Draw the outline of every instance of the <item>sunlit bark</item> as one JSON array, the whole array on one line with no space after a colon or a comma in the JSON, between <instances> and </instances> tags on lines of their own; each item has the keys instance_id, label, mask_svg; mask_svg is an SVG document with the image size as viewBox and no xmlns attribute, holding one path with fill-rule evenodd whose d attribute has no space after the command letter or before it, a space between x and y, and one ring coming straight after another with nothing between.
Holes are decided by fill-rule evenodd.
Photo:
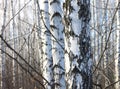
<instances>
[{"instance_id":1,"label":"sunlit bark","mask_svg":"<svg viewBox=\"0 0 120 89\"><path fill-rule=\"evenodd\" d=\"M69 47L70 51L69 52L70 68L70 72L69 77L70 75L69 85L69 89L92 89L92 75L91 73L92 61L91 57L92 58L90 42L90 35L89 22L91 17L90 12L90 0L71 0L70 3L69 14L70 26L69 35L68 33L69 41Z\"/></svg>"},{"instance_id":2,"label":"sunlit bark","mask_svg":"<svg viewBox=\"0 0 120 89\"><path fill-rule=\"evenodd\" d=\"M42 14L41 19L41 31L42 45L43 55L42 53L43 57L43 60L42 58L43 62L43 75L51 84L52 86L53 80L53 73L52 68L53 68L52 53L51 39L50 28L50 24L49 15L49 11L48 13L49 7L48 0L42 0L41 3L40 7L41 5L41 16ZM45 85L46 89L52 89L50 85L48 84Z\"/></svg>"},{"instance_id":3,"label":"sunlit bark","mask_svg":"<svg viewBox=\"0 0 120 89\"><path fill-rule=\"evenodd\" d=\"M52 47L53 63L54 83L53 85L54 89L65 89L66 85L65 84L65 74L64 59L64 36L63 38L64 34L63 36L64 32L63 31L64 27L62 21L63 13L62 4L62 0L48 0L50 1L49 6L50 4L50 11L49 9L50 17L50 21L51 31L54 36L54 38L52 35Z\"/></svg>"}]
</instances>

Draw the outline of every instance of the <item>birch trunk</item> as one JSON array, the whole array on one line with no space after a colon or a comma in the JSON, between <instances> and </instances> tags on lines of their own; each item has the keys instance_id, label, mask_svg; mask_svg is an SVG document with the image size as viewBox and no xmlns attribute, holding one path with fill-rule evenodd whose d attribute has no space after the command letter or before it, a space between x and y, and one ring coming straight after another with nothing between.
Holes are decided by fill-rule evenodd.
<instances>
[{"instance_id":1,"label":"birch trunk","mask_svg":"<svg viewBox=\"0 0 120 89\"><path fill-rule=\"evenodd\" d=\"M53 80L53 73L52 69L53 65L52 67L53 63L52 58L52 52L51 48L52 50L51 41L50 26L49 14L48 10L49 10L48 0L42 0L41 3L40 7L41 5L41 16L42 14L41 18L42 16L41 21L41 31L42 45L43 54L41 55L44 55L42 61L43 59L43 75L47 80L47 81L51 83L52 86ZM52 89L50 85L47 84L45 85L46 89Z\"/></svg>"},{"instance_id":2,"label":"birch trunk","mask_svg":"<svg viewBox=\"0 0 120 89\"><path fill-rule=\"evenodd\" d=\"M6 74L5 71L6 67L5 66L6 61L5 58L5 53L3 52L1 52L2 56L2 82L1 83L2 89L5 89L6 87L6 83L5 78L4 78ZM3 23L2 27L1 34L4 38L5 36L4 29L6 22L6 18L7 4L7 0L2 1L4 2L4 11L3 15L4 13L3 18L3 22L2 25ZM1 48L4 52L5 50L5 45L3 41L1 41Z\"/></svg>"},{"instance_id":3,"label":"birch trunk","mask_svg":"<svg viewBox=\"0 0 120 89\"><path fill-rule=\"evenodd\" d=\"M90 0L71 0L70 3L70 10L69 14L70 24L70 28L68 38L69 36L69 46L70 50L69 53L70 59L69 57L70 62L70 66L71 66L70 70L70 74L69 89L92 89L92 78L91 69L92 65L91 52L90 39L90 35L89 22L91 17L90 12Z\"/></svg>"},{"instance_id":4,"label":"birch trunk","mask_svg":"<svg viewBox=\"0 0 120 89\"><path fill-rule=\"evenodd\" d=\"M50 17L50 21L51 31L54 36L52 36L52 48L53 62L53 66L54 80L53 89L66 89L65 80L65 75L64 60L64 37L63 33L64 35L63 31L64 27L62 21L63 14L62 7L62 0L50 0L50 11L49 9Z\"/></svg>"},{"instance_id":5,"label":"birch trunk","mask_svg":"<svg viewBox=\"0 0 120 89\"><path fill-rule=\"evenodd\" d=\"M13 47L17 52L18 50L18 46L17 48L18 41L17 36L18 38L18 34L17 29L19 28L16 28L17 19L15 18L13 18L13 19L11 25L12 26L10 30L10 32L13 36L10 38L14 39L13 46ZM18 66L16 62L15 61L14 59L13 61L13 77L14 75L13 80L14 88L18 88L19 87L18 84ZM12 0L11 1L11 9L12 9L11 13L12 17L14 17L15 14L15 11L19 8L16 8L18 7L14 8L15 6L15 2ZM17 55L15 53L13 54L16 59L17 57ZM16 5L17 5L17 4L16 3Z\"/></svg>"}]
</instances>

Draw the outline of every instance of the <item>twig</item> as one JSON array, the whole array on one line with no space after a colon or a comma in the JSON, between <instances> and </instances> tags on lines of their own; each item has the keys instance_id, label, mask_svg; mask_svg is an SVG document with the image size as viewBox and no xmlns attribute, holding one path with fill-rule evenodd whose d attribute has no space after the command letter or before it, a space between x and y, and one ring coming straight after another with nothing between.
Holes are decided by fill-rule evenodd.
<instances>
[{"instance_id":1,"label":"twig","mask_svg":"<svg viewBox=\"0 0 120 89\"><path fill-rule=\"evenodd\" d=\"M40 76L42 77L40 78L42 78L50 85L52 85L48 82L49 81L45 79L42 75L43 74L41 74L32 67L24 58L11 47L4 39L0 34L0 36L1 40L6 44L8 48L9 48L22 59L30 68Z\"/></svg>"},{"instance_id":2,"label":"twig","mask_svg":"<svg viewBox=\"0 0 120 89\"><path fill-rule=\"evenodd\" d=\"M119 82L120 80L119 80L115 82L114 82L104 88L106 89L115 84Z\"/></svg>"},{"instance_id":3,"label":"twig","mask_svg":"<svg viewBox=\"0 0 120 89\"><path fill-rule=\"evenodd\" d=\"M118 2L118 6L116 8L115 12L113 16L111 25L110 30L107 41L106 42L105 47L101 55L97 65L96 66L94 71L93 72L94 74L96 70L100 63L105 52L107 48L107 44L110 38L111 32L112 34L113 25L116 13L117 13L119 4Z\"/></svg>"},{"instance_id":4,"label":"twig","mask_svg":"<svg viewBox=\"0 0 120 89\"><path fill-rule=\"evenodd\" d=\"M29 0L17 13L9 20L2 30L5 30L6 28L13 19L25 8L27 4L28 4L33 0Z\"/></svg>"},{"instance_id":5,"label":"twig","mask_svg":"<svg viewBox=\"0 0 120 89\"><path fill-rule=\"evenodd\" d=\"M22 69L29 73L32 78L38 82L39 82L40 86L41 84L44 89L46 88L44 86L41 82L41 81L34 77L34 75L28 70L24 67L23 66L17 59L13 57L8 53L1 49L0 49L3 53L7 54L9 57L13 59L19 64Z\"/></svg>"}]
</instances>

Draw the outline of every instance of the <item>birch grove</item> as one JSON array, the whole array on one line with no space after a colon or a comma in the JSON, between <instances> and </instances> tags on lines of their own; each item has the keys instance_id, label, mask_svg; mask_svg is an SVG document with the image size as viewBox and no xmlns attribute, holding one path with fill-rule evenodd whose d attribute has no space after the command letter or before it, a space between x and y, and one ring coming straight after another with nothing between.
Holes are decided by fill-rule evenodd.
<instances>
[{"instance_id":1,"label":"birch grove","mask_svg":"<svg viewBox=\"0 0 120 89\"><path fill-rule=\"evenodd\" d=\"M120 77L119 79L120 71L119 65L120 45L120 1L118 0L1 0L0 3L0 49L0 89L119 89L120 87Z\"/></svg>"}]
</instances>

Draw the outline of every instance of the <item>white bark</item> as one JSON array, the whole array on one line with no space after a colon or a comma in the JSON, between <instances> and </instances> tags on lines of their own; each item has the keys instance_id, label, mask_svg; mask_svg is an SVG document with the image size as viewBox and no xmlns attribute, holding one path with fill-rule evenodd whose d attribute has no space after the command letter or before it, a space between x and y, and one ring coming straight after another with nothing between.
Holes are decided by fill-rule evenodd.
<instances>
[{"instance_id":1,"label":"white bark","mask_svg":"<svg viewBox=\"0 0 120 89\"><path fill-rule=\"evenodd\" d=\"M50 0L50 11L49 9L50 17L50 21L51 31L54 36L54 38L52 35L52 47L53 63L53 67L54 79L54 83L53 85L54 89L66 89L65 80L65 75L64 60L64 40L63 33L64 35L63 31L64 27L62 21L63 14L62 7L62 1L60 0Z\"/></svg>"},{"instance_id":2,"label":"white bark","mask_svg":"<svg viewBox=\"0 0 120 89\"><path fill-rule=\"evenodd\" d=\"M39 46L38 53L39 51L39 56L38 56L40 60L39 59L40 67L40 69L39 67L41 73L43 68L42 65L42 48L41 50L42 46L41 35L41 24L40 20L41 22L40 16L41 18L40 6L39 2L40 4L39 0L36 1L37 7L37 26L38 24L37 31L37 35L39 39L38 38L39 42Z\"/></svg>"},{"instance_id":3,"label":"white bark","mask_svg":"<svg viewBox=\"0 0 120 89\"><path fill-rule=\"evenodd\" d=\"M69 54L68 52L70 51L69 48L69 38L68 34L69 30L69 16L68 18L69 14L69 5L70 1L68 0L66 0L63 7L65 8L63 8L64 10L64 21L63 19L65 27L65 33L64 31L65 35L65 40L64 38L65 46L65 75L66 85L66 89L68 89L69 84L68 80L69 82L69 70L71 66L70 67Z\"/></svg>"},{"instance_id":4,"label":"white bark","mask_svg":"<svg viewBox=\"0 0 120 89\"><path fill-rule=\"evenodd\" d=\"M43 60L42 58L43 62L43 75L47 80L47 81L51 83L52 86L53 80L53 73L52 69L53 65L52 56L52 52L51 39L51 35L49 31L50 31L50 25L49 14L48 10L49 10L48 0L42 0L40 4L41 8L41 16L42 14L41 19L41 31L42 45L43 55L42 53L43 57L42 56ZM45 85L46 89L52 89L50 85L47 84Z\"/></svg>"},{"instance_id":5,"label":"white bark","mask_svg":"<svg viewBox=\"0 0 120 89\"><path fill-rule=\"evenodd\" d=\"M2 56L2 82L1 83L2 89L5 89L6 87L6 85L5 78L4 78L6 74L5 73L5 68L6 70L5 64L6 60L5 59L5 53L3 52L1 52ZM2 1L4 2L3 5L4 3L3 7L4 5L4 13L3 18L3 22L2 25L3 23L2 27L1 34L4 38L5 37L4 28L6 23L6 19L7 5L7 0ZM3 41L1 41L1 48L4 52L5 50L5 45Z\"/></svg>"},{"instance_id":6,"label":"white bark","mask_svg":"<svg viewBox=\"0 0 120 89\"><path fill-rule=\"evenodd\" d=\"M17 24L17 18L13 18L13 20L11 22L10 34L11 34L13 35L9 38L14 39L13 46L13 47L17 52L18 50L18 46L17 48L18 42L18 38L17 40L18 34L17 30L18 32L18 28L16 28L17 26L16 22ZM13 61L13 77L14 75L13 80L14 88L18 88L18 66L16 62L15 61L14 59ZM16 3L12 0L11 1L11 11L10 15L11 13L11 18L14 17L15 13L16 12L18 8L16 6L16 8L14 7L18 4L14 4ZM17 55L14 53L15 54L13 54L16 59ZM16 76L15 77L15 75L16 75Z\"/></svg>"},{"instance_id":7,"label":"white bark","mask_svg":"<svg viewBox=\"0 0 120 89\"><path fill-rule=\"evenodd\" d=\"M88 26L90 19L90 0L71 0L70 3L70 12L69 16L70 20L70 29L68 37L69 37L69 49L70 49L69 53L70 67L71 65L70 71L70 75L69 73L70 78L69 83L69 89L92 89L92 78L91 69L92 63L91 54L90 37L90 33L89 24Z\"/></svg>"}]
</instances>

